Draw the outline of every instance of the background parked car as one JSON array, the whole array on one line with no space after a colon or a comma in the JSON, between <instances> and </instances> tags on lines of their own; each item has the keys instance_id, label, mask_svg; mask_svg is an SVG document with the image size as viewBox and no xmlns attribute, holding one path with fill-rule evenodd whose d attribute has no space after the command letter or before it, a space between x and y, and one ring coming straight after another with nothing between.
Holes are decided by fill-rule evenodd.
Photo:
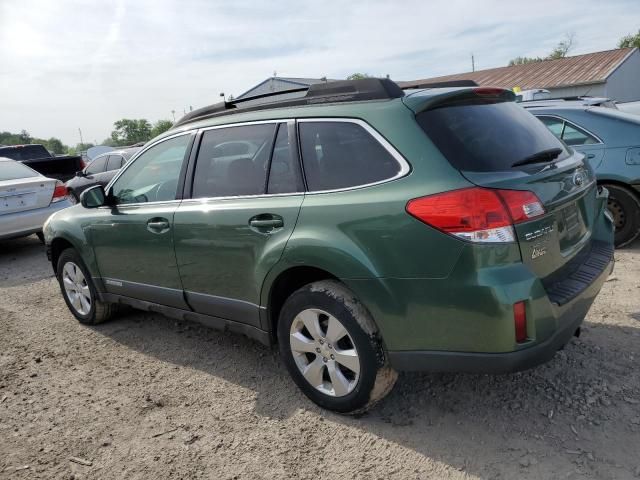
<instances>
[{"instance_id":1,"label":"background parked car","mask_svg":"<svg viewBox=\"0 0 640 480\"><path fill-rule=\"evenodd\" d=\"M60 180L48 178L19 162L6 158L0 157L0 239L5 239L30 235L36 232L42 240L42 227L47 218L53 213L71 205L66 196L66 189Z\"/></svg>"},{"instance_id":2,"label":"background parked car","mask_svg":"<svg viewBox=\"0 0 640 480\"><path fill-rule=\"evenodd\" d=\"M91 186L98 185L106 186L119 170L141 147L132 147L124 149L110 151L96 157L91 163L81 171L77 172L75 177L70 180L65 184L71 201L77 203L82 192Z\"/></svg>"},{"instance_id":3,"label":"background parked car","mask_svg":"<svg viewBox=\"0 0 640 480\"><path fill-rule=\"evenodd\" d=\"M588 160L596 172L599 184L606 186L610 193L608 207L614 218L616 228L615 243L618 248L631 242L640 235L640 116L610 108L586 106L579 102L567 102L563 104L521 104L529 111L540 119L556 136L575 149L586 154Z\"/></svg>"},{"instance_id":4,"label":"background parked car","mask_svg":"<svg viewBox=\"0 0 640 480\"><path fill-rule=\"evenodd\" d=\"M16 145L0 147L0 157L7 158L21 162L27 165L34 170L48 177L64 181L72 178L75 173L85 167L84 163L81 156L74 156L64 155L56 156L51 154L43 145L35 144L29 144L27 145Z\"/></svg>"}]
</instances>

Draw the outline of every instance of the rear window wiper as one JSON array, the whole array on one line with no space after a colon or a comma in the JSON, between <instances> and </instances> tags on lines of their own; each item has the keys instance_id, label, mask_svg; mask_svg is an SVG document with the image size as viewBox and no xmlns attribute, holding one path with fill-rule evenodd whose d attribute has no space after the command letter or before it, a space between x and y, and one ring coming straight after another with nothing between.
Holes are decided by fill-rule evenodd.
<instances>
[{"instance_id":1,"label":"rear window wiper","mask_svg":"<svg viewBox=\"0 0 640 480\"><path fill-rule=\"evenodd\" d=\"M550 162L558 157L562 152L562 148L550 148L552 149L543 150L527 157L512 164L511 167L516 167L529 164Z\"/></svg>"}]
</instances>

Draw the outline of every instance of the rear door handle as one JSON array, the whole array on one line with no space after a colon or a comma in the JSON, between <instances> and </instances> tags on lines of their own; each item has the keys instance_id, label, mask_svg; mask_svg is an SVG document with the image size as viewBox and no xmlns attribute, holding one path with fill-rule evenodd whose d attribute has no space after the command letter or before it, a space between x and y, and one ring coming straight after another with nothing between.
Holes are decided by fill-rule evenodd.
<instances>
[{"instance_id":1,"label":"rear door handle","mask_svg":"<svg viewBox=\"0 0 640 480\"><path fill-rule=\"evenodd\" d=\"M595 158L596 155L593 153L587 153L586 156L587 159L591 159Z\"/></svg>"},{"instance_id":2,"label":"rear door handle","mask_svg":"<svg viewBox=\"0 0 640 480\"><path fill-rule=\"evenodd\" d=\"M261 214L249 219L249 226L260 231L266 231L273 230L278 228L282 228L284 224L283 218L277 215L267 214Z\"/></svg>"},{"instance_id":3,"label":"rear door handle","mask_svg":"<svg viewBox=\"0 0 640 480\"><path fill-rule=\"evenodd\" d=\"M158 233L156 234L164 233L170 229L170 224L168 220L164 218L154 217L147 222L147 230L153 233Z\"/></svg>"}]
</instances>

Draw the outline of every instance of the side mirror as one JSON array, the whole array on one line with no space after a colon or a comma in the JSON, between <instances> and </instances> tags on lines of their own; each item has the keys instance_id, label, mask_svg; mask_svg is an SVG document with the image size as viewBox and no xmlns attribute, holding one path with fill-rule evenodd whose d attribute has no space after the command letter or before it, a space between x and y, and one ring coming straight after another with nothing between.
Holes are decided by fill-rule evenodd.
<instances>
[{"instance_id":1,"label":"side mirror","mask_svg":"<svg viewBox=\"0 0 640 480\"><path fill-rule=\"evenodd\" d=\"M107 204L106 195L103 186L97 185L83 191L80 196L80 201L81 205L85 208L96 208Z\"/></svg>"},{"instance_id":2,"label":"side mirror","mask_svg":"<svg viewBox=\"0 0 640 480\"><path fill-rule=\"evenodd\" d=\"M77 171L75 174L76 177L84 177L85 175L84 171L80 170L81 171Z\"/></svg>"}]
</instances>

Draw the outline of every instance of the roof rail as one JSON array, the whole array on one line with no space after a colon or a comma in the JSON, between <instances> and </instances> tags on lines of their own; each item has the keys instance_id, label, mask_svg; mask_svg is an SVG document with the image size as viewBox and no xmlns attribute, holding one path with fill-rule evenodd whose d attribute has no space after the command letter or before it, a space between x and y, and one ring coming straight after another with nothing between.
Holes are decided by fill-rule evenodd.
<instances>
[{"instance_id":1,"label":"roof rail","mask_svg":"<svg viewBox=\"0 0 640 480\"><path fill-rule=\"evenodd\" d=\"M462 87L472 87L479 86L475 81L463 79L464 80L457 80L434 82L422 82L418 81L414 82L409 81L405 82L401 82L405 89L432 88L439 88Z\"/></svg>"},{"instance_id":2,"label":"roof rail","mask_svg":"<svg viewBox=\"0 0 640 480\"><path fill-rule=\"evenodd\" d=\"M389 79L368 78L356 80L333 81L329 83L312 84L308 87L304 87L262 94L230 101L221 102L192 111L175 123L174 128L194 121L221 115L235 113L239 111L248 111L325 103L390 99L404 97L404 92L397 84ZM294 93L306 91L306 95L299 98L287 98L271 102L243 107L238 106L242 103L265 98L281 96L287 94Z\"/></svg>"}]
</instances>

